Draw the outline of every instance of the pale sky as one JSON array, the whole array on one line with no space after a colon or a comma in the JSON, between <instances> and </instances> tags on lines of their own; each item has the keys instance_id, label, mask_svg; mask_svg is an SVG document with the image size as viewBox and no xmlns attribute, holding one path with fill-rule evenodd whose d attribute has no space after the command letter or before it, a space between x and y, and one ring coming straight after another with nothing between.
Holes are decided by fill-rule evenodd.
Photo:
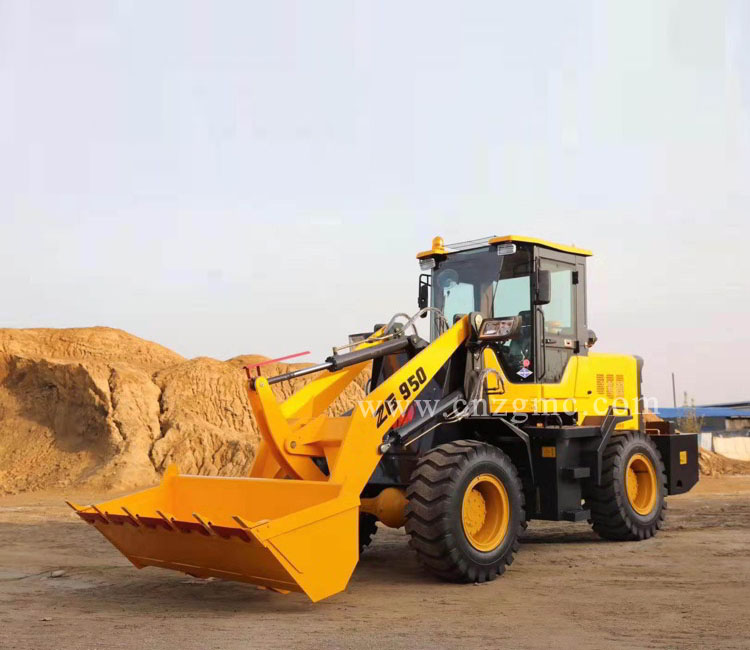
<instances>
[{"instance_id":1,"label":"pale sky","mask_svg":"<svg viewBox=\"0 0 750 650\"><path fill-rule=\"evenodd\" d=\"M750 1L590 2L140 2L0 0L0 327L114 326L163 344L186 356L278 355L310 349L319 361L350 332L366 329L400 311L415 312L418 268L414 255L439 234L450 242L501 234L526 234L594 249L589 268L589 325L600 337L595 350L638 354L645 358L645 392L671 407L671 373L699 404L750 398Z\"/></svg>"}]
</instances>

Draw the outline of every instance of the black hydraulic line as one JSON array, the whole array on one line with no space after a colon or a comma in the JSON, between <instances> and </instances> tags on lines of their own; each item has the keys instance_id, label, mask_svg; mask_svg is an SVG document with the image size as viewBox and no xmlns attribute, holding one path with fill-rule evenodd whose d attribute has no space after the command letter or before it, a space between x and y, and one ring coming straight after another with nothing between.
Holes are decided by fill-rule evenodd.
<instances>
[{"instance_id":1,"label":"black hydraulic line","mask_svg":"<svg viewBox=\"0 0 750 650\"><path fill-rule=\"evenodd\" d=\"M324 370L334 372L344 368L377 358L404 351L412 344L412 337L399 337L371 347L339 355L332 355L323 363L267 378L269 385L271 385Z\"/></svg>"},{"instance_id":2,"label":"black hydraulic line","mask_svg":"<svg viewBox=\"0 0 750 650\"><path fill-rule=\"evenodd\" d=\"M333 355L327 358L326 363L331 363L331 370L336 371L362 362L389 355L405 351L412 344L411 337L403 337L403 336L385 342L375 346L354 351L338 355Z\"/></svg>"},{"instance_id":3,"label":"black hydraulic line","mask_svg":"<svg viewBox=\"0 0 750 650\"><path fill-rule=\"evenodd\" d=\"M440 400L432 409L427 409L428 413L404 425L397 430L388 432L384 438L384 441L380 448L381 453L385 453L393 445L403 445L411 435L428 424L442 416L449 411L455 408L459 400L463 399L464 395L462 390L456 390Z\"/></svg>"},{"instance_id":4,"label":"black hydraulic line","mask_svg":"<svg viewBox=\"0 0 750 650\"><path fill-rule=\"evenodd\" d=\"M330 369L333 365L329 362L319 364L300 369L272 377L267 378L269 385L289 380L324 370Z\"/></svg>"}]
</instances>

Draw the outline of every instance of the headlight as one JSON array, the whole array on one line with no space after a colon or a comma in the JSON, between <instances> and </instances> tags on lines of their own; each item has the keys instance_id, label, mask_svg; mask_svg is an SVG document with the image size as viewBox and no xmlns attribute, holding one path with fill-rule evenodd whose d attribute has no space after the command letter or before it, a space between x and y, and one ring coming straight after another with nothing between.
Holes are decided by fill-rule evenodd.
<instances>
[{"instance_id":1,"label":"headlight","mask_svg":"<svg viewBox=\"0 0 750 650\"><path fill-rule=\"evenodd\" d=\"M480 332L484 319L484 318L480 312L474 312L472 315L473 322L472 323L477 333Z\"/></svg>"}]
</instances>

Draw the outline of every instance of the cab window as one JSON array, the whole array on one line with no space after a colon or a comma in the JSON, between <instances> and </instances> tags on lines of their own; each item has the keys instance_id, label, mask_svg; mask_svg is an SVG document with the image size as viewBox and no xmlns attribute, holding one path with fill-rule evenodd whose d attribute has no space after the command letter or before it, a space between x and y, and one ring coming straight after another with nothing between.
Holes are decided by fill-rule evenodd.
<instances>
[{"instance_id":1,"label":"cab window","mask_svg":"<svg viewBox=\"0 0 750 650\"><path fill-rule=\"evenodd\" d=\"M528 264L519 264L514 268L510 266L502 272L499 281L494 283L493 315L497 318L516 316L521 316L521 329L518 337L512 340L496 344L493 347L509 380L515 383L533 382L532 364L533 346L533 334L531 300L531 278Z\"/></svg>"},{"instance_id":2,"label":"cab window","mask_svg":"<svg viewBox=\"0 0 750 650\"><path fill-rule=\"evenodd\" d=\"M551 268L551 300L549 304L543 306L546 334L574 336L575 332L574 316L575 312L574 299L574 287L572 277L572 270L568 268Z\"/></svg>"},{"instance_id":3,"label":"cab window","mask_svg":"<svg viewBox=\"0 0 750 650\"><path fill-rule=\"evenodd\" d=\"M444 315L450 325L452 324L454 316L458 314L467 314L475 309L475 304L474 285L469 283L459 282L448 282L442 287L444 308L443 306Z\"/></svg>"},{"instance_id":4,"label":"cab window","mask_svg":"<svg viewBox=\"0 0 750 650\"><path fill-rule=\"evenodd\" d=\"M509 277L494 283L493 315L496 317L519 314L530 309L530 276L527 275L519 277Z\"/></svg>"}]
</instances>

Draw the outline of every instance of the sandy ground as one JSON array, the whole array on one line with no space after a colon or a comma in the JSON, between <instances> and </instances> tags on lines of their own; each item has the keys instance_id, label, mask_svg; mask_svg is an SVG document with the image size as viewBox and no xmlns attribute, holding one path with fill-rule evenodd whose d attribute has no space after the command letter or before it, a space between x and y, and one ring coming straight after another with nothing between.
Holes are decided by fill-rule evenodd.
<instances>
[{"instance_id":1,"label":"sandy ground","mask_svg":"<svg viewBox=\"0 0 750 650\"><path fill-rule=\"evenodd\" d=\"M151 648L155 649L264 648L603 648L749 648L750 636L750 477L705 478L691 494L670 498L667 528L655 539L641 543L612 543L599 540L586 525L532 522L517 560L503 578L483 586L442 584L421 572L402 532L382 528L361 561L346 592L314 605L298 594L284 596L245 585L199 580L157 569L136 570L95 531L76 518L61 502L61 495L39 494L0 498L0 648ZM77 502L91 502L92 495L72 495ZM65 571L61 577L51 577L52 571Z\"/></svg>"}]
</instances>

